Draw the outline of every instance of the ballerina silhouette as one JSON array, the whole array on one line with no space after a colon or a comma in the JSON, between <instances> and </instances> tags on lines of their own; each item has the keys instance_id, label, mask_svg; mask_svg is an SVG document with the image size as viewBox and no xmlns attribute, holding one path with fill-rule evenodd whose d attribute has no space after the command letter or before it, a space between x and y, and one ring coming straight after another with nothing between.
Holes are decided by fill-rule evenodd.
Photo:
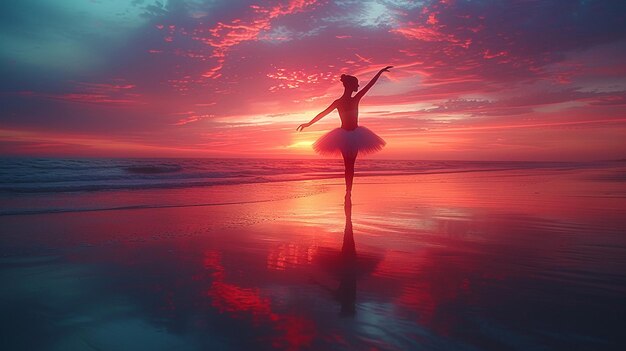
<instances>
[{"instance_id":1,"label":"ballerina silhouette","mask_svg":"<svg viewBox=\"0 0 626 351\"><path fill-rule=\"evenodd\" d=\"M383 72L387 72L394 66L387 66L379 71L364 88L358 91L358 79L353 76L342 74L340 79L345 89L343 95L315 117L310 122L299 125L296 131L301 131L305 128L310 126L337 108L341 121L341 128L335 128L318 139L313 145L314 150L323 155L335 155L342 154L345 168L346 197L351 196L354 173L354 167L357 155L377 152L385 146L385 141L369 129L358 125L358 105L361 99L376 82ZM353 97L352 92L357 92Z\"/></svg>"}]
</instances>

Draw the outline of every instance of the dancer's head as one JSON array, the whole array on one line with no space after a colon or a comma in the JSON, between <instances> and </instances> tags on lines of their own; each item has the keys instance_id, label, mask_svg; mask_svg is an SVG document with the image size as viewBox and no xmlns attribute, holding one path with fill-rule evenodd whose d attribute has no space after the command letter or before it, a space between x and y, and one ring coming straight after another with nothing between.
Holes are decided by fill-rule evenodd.
<instances>
[{"instance_id":1,"label":"dancer's head","mask_svg":"<svg viewBox=\"0 0 626 351\"><path fill-rule=\"evenodd\" d=\"M344 87L350 91L354 91L354 92L358 91L359 83L358 85L358 80L356 77L349 75L342 74L340 79L344 86Z\"/></svg>"}]
</instances>

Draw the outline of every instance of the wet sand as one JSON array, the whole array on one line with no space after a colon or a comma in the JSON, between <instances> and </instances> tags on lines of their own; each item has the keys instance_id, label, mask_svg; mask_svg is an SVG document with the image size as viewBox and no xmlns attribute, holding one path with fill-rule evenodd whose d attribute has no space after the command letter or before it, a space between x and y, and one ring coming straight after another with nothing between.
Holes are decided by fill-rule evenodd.
<instances>
[{"instance_id":1,"label":"wet sand","mask_svg":"<svg viewBox=\"0 0 626 351\"><path fill-rule=\"evenodd\" d=\"M624 335L626 304L626 189L621 170L568 170L503 171L357 178L351 202L345 205L342 180L335 179L236 185L186 189L67 194L49 201L79 200L86 209L107 203L124 209L0 216L0 258L2 341L7 350L265 350L409 350L619 350L626 344ZM140 199L151 206L123 206Z\"/></svg>"}]
</instances>

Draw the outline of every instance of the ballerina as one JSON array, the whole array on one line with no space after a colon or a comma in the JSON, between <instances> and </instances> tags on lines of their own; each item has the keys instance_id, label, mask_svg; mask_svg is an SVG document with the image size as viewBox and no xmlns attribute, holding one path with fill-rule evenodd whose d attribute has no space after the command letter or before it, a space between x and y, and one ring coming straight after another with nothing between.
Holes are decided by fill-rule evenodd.
<instances>
[{"instance_id":1,"label":"ballerina","mask_svg":"<svg viewBox=\"0 0 626 351\"><path fill-rule=\"evenodd\" d=\"M350 197L351 193L354 174L354 167L357 155L377 152L385 146L386 142L372 131L364 127L358 125L358 105L361 99L376 82L383 72L387 72L394 66L387 66L379 71L364 88L358 91L358 79L354 76L342 74L340 79L345 89L343 95L315 117L310 122L299 125L296 131L301 131L305 128L310 126L337 108L341 121L341 127L332 130L318 139L313 145L315 151L323 155L342 155L344 161L345 171L346 197ZM352 92L357 92L353 97Z\"/></svg>"}]
</instances>

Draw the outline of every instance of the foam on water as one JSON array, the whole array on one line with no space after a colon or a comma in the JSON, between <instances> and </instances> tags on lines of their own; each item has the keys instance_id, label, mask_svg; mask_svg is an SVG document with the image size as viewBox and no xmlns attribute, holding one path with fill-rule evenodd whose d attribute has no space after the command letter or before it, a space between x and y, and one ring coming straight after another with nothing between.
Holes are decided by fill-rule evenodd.
<instances>
[{"instance_id":1,"label":"foam on water","mask_svg":"<svg viewBox=\"0 0 626 351\"><path fill-rule=\"evenodd\" d=\"M340 182L344 171L342 161L337 159L295 160L251 159L59 159L5 158L0 164L0 215L30 214L81 211L214 205L275 200L273 194L286 192L255 190L253 196L243 197L229 193L220 187L238 184L275 184L292 181L340 178L335 182ZM423 174L435 174L516 170L523 172L532 170L561 171L586 168L607 169L606 173L610 180L623 179L616 175L624 174L624 162L567 163L541 162L418 161L371 160L357 160L357 177ZM286 193L301 196L297 189ZM162 190L172 191L172 196L167 196ZM179 191L186 191L183 197Z\"/></svg>"},{"instance_id":2,"label":"foam on water","mask_svg":"<svg viewBox=\"0 0 626 351\"><path fill-rule=\"evenodd\" d=\"M69 191L94 191L119 189L174 188L228 184L252 183L343 177L343 164L341 160L331 159L301 160L247 159L57 159L7 158L0 163L0 193L64 192ZM432 161L364 160L357 160L357 171L358 175L387 175L404 174L524 169L557 169L599 167L605 167L611 162L590 163L536 162Z\"/></svg>"}]
</instances>

